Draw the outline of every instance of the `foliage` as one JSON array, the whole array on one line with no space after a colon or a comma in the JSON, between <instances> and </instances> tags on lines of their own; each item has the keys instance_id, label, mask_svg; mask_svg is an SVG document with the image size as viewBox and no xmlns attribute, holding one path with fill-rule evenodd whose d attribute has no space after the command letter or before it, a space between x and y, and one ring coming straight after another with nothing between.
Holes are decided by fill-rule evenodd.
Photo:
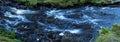
<instances>
[{"instance_id":1,"label":"foliage","mask_svg":"<svg viewBox=\"0 0 120 42\"><path fill-rule=\"evenodd\" d=\"M3 36L8 37L14 39L15 37L15 33L12 31L8 32L10 31L0 30L0 35Z\"/></svg>"},{"instance_id":2,"label":"foliage","mask_svg":"<svg viewBox=\"0 0 120 42\"><path fill-rule=\"evenodd\" d=\"M111 32L115 33L117 36L120 36L120 24L116 24L112 26L114 27L111 28Z\"/></svg>"},{"instance_id":3,"label":"foliage","mask_svg":"<svg viewBox=\"0 0 120 42\"><path fill-rule=\"evenodd\" d=\"M120 30L119 32L120 28L120 24L116 24L111 27L113 28L107 29L104 28L99 31L100 33L100 35L96 38L95 42L120 42Z\"/></svg>"},{"instance_id":4,"label":"foliage","mask_svg":"<svg viewBox=\"0 0 120 42\"><path fill-rule=\"evenodd\" d=\"M103 1L97 0L93 0L92 3L97 3L98 4L102 2Z\"/></svg>"},{"instance_id":5,"label":"foliage","mask_svg":"<svg viewBox=\"0 0 120 42\"><path fill-rule=\"evenodd\" d=\"M92 0L91 3L100 4L108 4L112 2L114 0Z\"/></svg>"},{"instance_id":6,"label":"foliage","mask_svg":"<svg viewBox=\"0 0 120 42\"><path fill-rule=\"evenodd\" d=\"M103 29L99 30L99 33L104 35L109 33L109 30L105 28L101 28Z\"/></svg>"},{"instance_id":7,"label":"foliage","mask_svg":"<svg viewBox=\"0 0 120 42\"><path fill-rule=\"evenodd\" d=\"M7 37L1 36L0 37L0 42L22 42L19 40L15 39L11 39Z\"/></svg>"},{"instance_id":8,"label":"foliage","mask_svg":"<svg viewBox=\"0 0 120 42\"><path fill-rule=\"evenodd\" d=\"M19 2L19 3L23 3L23 2L28 5L32 5L41 4L50 4L54 6L63 6L61 7L73 6L75 4L79 4L80 5L85 3L89 3L87 2L91 3L95 3L99 4L102 3L100 4L104 3L108 3L113 1L111 0L13 0Z\"/></svg>"},{"instance_id":9,"label":"foliage","mask_svg":"<svg viewBox=\"0 0 120 42\"><path fill-rule=\"evenodd\" d=\"M0 42L20 42L20 40L15 39L15 33L12 31L8 31L1 29L0 30Z\"/></svg>"}]
</instances>

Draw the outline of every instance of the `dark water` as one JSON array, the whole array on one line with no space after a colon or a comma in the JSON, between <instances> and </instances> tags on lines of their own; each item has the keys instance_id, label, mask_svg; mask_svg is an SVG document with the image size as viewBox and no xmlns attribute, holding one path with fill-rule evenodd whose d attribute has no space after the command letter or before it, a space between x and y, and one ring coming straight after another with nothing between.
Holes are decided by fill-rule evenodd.
<instances>
[{"instance_id":1,"label":"dark water","mask_svg":"<svg viewBox=\"0 0 120 42\"><path fill-rule=\"evenodd\" d=\"M112 24L119 23L120 21L120 14L119 16L120 12L119 13L120 9L120 8L116 7L100 7L90 6L78 7L80 8L62 9L52 8L52 9L44 7L40 7L38 10L26 9L19 8L7 6L0 6L0 28L7 29L7 30L14 29L15 33L16 31L17 38L23 41L24 42L93 42L94 38L98 35L98 30L102 28L103 27L109 27L107 28L111 27Z\"/></svg>"}]
</instances>

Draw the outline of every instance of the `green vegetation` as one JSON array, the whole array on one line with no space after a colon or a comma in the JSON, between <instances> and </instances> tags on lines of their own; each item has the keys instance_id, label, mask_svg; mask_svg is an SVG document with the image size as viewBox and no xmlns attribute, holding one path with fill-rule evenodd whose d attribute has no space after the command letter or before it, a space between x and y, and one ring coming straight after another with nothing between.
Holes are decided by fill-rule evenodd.
<instances>
[{"instance_id":1,"label":"green vegetation","mask_svg":"<svg viewBox=\"0 0 120 42\"><path fill-rule=\"evenodd\" d=\"M93 0L92 3L101 4L108 4L112 2L112 0Z\"/></svg>"},{"instance_id":2,"label":"green vegetation","mask_svg":"<svg viewBox=\"0 0 120 42\"><path fill-rule=\"evenodd\" d=\"M96 38L95 42L120 42L120 24L116 24L111 27L113 28L108 29L104 28L99 31L100 33L100 35Z\"/></svg>"},{"instance_id":3,"label":"green vegetation","mask_svg":"<svg viewBox=\"0 0 120 42\"><path fill-rule=\"evenodd\" d=\"M59 6L63 7L72 6L76 4L81 5L85 3L91 3L100 4L104 4L102 3L106 4L110 2L112 2L112 0L13 0L18 2L21 3L25 3L25 5L30 5L43 4L50 4L54 6Z\"/></svg>"},{"instance_id":4,"label":"green vegetation","mask_svg":"<svg viewBox=\"0 0 120 42\"><path fill-rule=\"evenodd\" d=\"M19 40L15 39L15 33L12 31L8 31L0 29L0 42L22 42Z\"/></svg>"},{"instance_id":5,"label":"green vegetation","mask_svg":"<svg viewBox=\"0 0 120 42\"><path fill-rule=\"evenodd\" d=\"M0 37L0 42L22 42L19 40L15 39L11 39L7 37L1 36Z\"/></svg>"}]
</instances>

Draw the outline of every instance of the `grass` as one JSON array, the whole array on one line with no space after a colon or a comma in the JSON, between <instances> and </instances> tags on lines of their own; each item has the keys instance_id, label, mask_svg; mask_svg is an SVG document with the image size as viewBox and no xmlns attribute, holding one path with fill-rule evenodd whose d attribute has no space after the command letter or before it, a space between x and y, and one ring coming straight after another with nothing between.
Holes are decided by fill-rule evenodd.
<instances>
[{"instance_id":1,"label":"grass","mask_svg":"<svg viewBox=\"0 0 120 42\"><path fill-rule=\"evenodd\" d=\"M120 42L120 24L117 24L113 25L111 29L106 29L104 28L99 31L100 33L100 35L96 38L95 42Z\"/></svg>"}]
</instances>

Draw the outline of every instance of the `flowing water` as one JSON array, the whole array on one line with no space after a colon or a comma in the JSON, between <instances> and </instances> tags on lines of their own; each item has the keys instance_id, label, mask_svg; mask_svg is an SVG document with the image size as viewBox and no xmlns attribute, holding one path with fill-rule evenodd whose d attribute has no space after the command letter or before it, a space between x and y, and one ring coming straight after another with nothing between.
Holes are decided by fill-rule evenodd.
<instances>
[{"instance_id":1,"label":"flowing water","mask_svg":"<svg viewBox=\"0 0 120 42\"><path fill-rule=\"evenodd\" d=\"M103 7L87 6L79 7L79 8L63 9L52 8L40 7L39 9L35 10L29 9L25 9L7 6L0 6L0 28L2 28L8 30L14 29L14 31L16 34L18 39L22 40L24 42L93 42L93 41L96 37L98 34L98 30L102 28L103 27L108 27L108 28L112 26L112 24L119 23L120 21L120 14L119 16L120 12L119 13L120 9L119 7Z\"/></svg>"}]
</instances>

